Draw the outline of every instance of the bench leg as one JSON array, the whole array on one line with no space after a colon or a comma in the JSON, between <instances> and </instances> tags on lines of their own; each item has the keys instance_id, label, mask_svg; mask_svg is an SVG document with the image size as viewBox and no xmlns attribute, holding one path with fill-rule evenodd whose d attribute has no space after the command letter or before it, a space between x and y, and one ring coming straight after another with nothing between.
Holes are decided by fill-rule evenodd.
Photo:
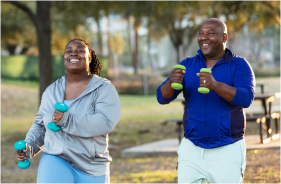
<instances>
[{"instance_id":1,"label":"bench leg","mask_svg":"<svg viewBox=\"0 0 281 184\"><path fill-rule=\"evenodd\" d=\"M179 145L181 142L181 131L182 133L181 127L182 123L177 123L178 127L178 133Z\"/></svg>"},{"instance_id":2,"label":"bench leg","mask_svg":"<svg viewBox=\"0 0 281 184\"><path fill-rule=\"evenodd\" d=\"M279 133L278 122L278 118L275 118L275 122L276 132L277 135Z\"/></svg>"},{"instance_id":3,"label":"bench leg","mask_svg":"<svg viewBox=\"0 0 281 184\"><path fill-rule=\"evenodd\" d=\"M260 121L259 125L260 123L260 139L261 143L263 143L263 139L262 128L263 130L262 125L262 121Z\"/></svg>"},{"instance_id":4,"label":"bench leg","mask_svg":"<svg viewBox=\"0 0 281 184\"><path fill-rule=\"evenodd\" d=\"M271 128L271 119L270 118L268 119L267 117L266 121L267 131L267 136L268 138L271 137L271 132L269 132Z\"/></svg>"}]
</instances>

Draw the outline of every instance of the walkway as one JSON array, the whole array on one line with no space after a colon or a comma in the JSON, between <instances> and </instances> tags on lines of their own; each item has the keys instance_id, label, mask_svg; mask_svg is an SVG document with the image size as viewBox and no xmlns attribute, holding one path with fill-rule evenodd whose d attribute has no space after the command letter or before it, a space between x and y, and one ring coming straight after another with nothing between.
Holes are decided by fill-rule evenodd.
<instances>
[{"instance_id":1,"label":"walkway","mask_svg":"<svg viewBox=\"0 0 281 184\"><path fill-rule=\"evenodd\" d=\"M178 139L166 139L164 140L158 141L141 145L126 149L122 150L121 153L121 157L124 158L142 157L145 156L166 155L176 155L176 153L179 143ZM269 143L265 144L261 144L259 135L251 135L249 136L245 136L245 138L247 150L260 149L275 148L279 148L280 150L280 138L276 140L271 140Z\"/></svg>"}]
</instances>

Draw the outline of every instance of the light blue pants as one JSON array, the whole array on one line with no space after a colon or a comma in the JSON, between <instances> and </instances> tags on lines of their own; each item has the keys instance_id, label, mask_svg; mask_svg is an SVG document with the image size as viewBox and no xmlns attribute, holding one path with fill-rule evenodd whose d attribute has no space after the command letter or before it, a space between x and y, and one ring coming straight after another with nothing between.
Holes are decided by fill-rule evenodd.
<instances>
[{"instance_id":1,"label":"light blue pants","mask_svg":"<svg viewBox=\"0 0 281 184\"><path fill-rule=\"evenodd\" d=\"M94 177L86 174L73 167L61 157L44 153L43 153L39 164L38 171L37 179L37 183L110 183L110 179L109 175L106 175L98 177Z\"/></svg>"},{"instance_id":2,"label":"light blue pants","mask_svg":"<svg viewBox=\"0 0 281 184\"><path fill-rule=\"evenodd\" d=\"M178 154L178 183L205 183L206 180L211 183L243 183L243 177L246 164L245 158L246 156L246 147L244 139L236 142L232 144L216 148L210 149L205 149L194 145L189 139L183 138L177 152Z\"/></svg>"}]
</instances>

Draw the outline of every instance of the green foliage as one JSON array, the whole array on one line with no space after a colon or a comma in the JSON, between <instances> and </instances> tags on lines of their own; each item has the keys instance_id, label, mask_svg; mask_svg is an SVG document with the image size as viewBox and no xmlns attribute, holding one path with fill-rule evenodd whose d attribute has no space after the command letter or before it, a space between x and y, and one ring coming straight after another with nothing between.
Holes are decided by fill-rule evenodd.
<instances>
[{"instance_id":1,"label":"green foliage","mask_svg":"<svg viewBox=\"0 0 281 184\"><path fill-rule=\"evenodd\" d=\"M4 48L8 48L8 45L13 45L20 46L28 48L34 46L36 46L36 39L35 34L36 36L35 28L33 24L26 13L21 10L19 10L13 5L9 3L5 2L1 2L1 46ZM35 7L35 2L21 2L30 8L34 11Z\"/></svg>"},{"instance_id":2,"label":"green foliage","mask_svg":"<svg viewBox=\"0 0 281 184\"><path fill-rule=\"evenodd\" d=\"M39 79L39 74L38 57L36 56L32 56L19 55L15 56L11 56L7 57L1 59L1 78L8 79L16 79L25 80L38 81ZM65 71L63 59L63 55L55 55L52 57L53 63L53 80L55 80L61 77L61 76L65 75ZM107 58L105 57L100 57L99 55L99 59L102 64L104 69L100 72L102 77L106 77L107 63Z\"/></svg>"}]
</instances>

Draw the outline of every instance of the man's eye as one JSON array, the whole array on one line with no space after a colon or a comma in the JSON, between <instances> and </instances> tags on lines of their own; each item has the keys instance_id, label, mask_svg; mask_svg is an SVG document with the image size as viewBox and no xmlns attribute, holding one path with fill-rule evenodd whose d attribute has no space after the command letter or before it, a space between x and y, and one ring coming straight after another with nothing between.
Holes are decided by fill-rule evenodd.
<instances>
[{"instance_id":1,"label":"man's eye","mask_svg":"<svg viewBox=\"0 0 281 184\"><path fill-rule=\"evenodd\" d=\"M66 53L70 53L71 51L72 50L68 50L67 52L66 50Z\"/></svg>"},{"instance_id":2,"label":"man's eye","mask_svg":"<svg viewBox=\"0 0 281 184\"><path fill-rule=\"evenodd\" d=\"M199 35L203 35L203 33L199 33Z\"/></svg>"},{"instance_id":3,"label":"man's eye","mask_svg":"<svg viewBox=\"0 0 281 184\"><path fill-rule=\"evenodd\" d=\"M84 52L81 50L77 50L77 52Z\"/></svg>"}]
</instances>

